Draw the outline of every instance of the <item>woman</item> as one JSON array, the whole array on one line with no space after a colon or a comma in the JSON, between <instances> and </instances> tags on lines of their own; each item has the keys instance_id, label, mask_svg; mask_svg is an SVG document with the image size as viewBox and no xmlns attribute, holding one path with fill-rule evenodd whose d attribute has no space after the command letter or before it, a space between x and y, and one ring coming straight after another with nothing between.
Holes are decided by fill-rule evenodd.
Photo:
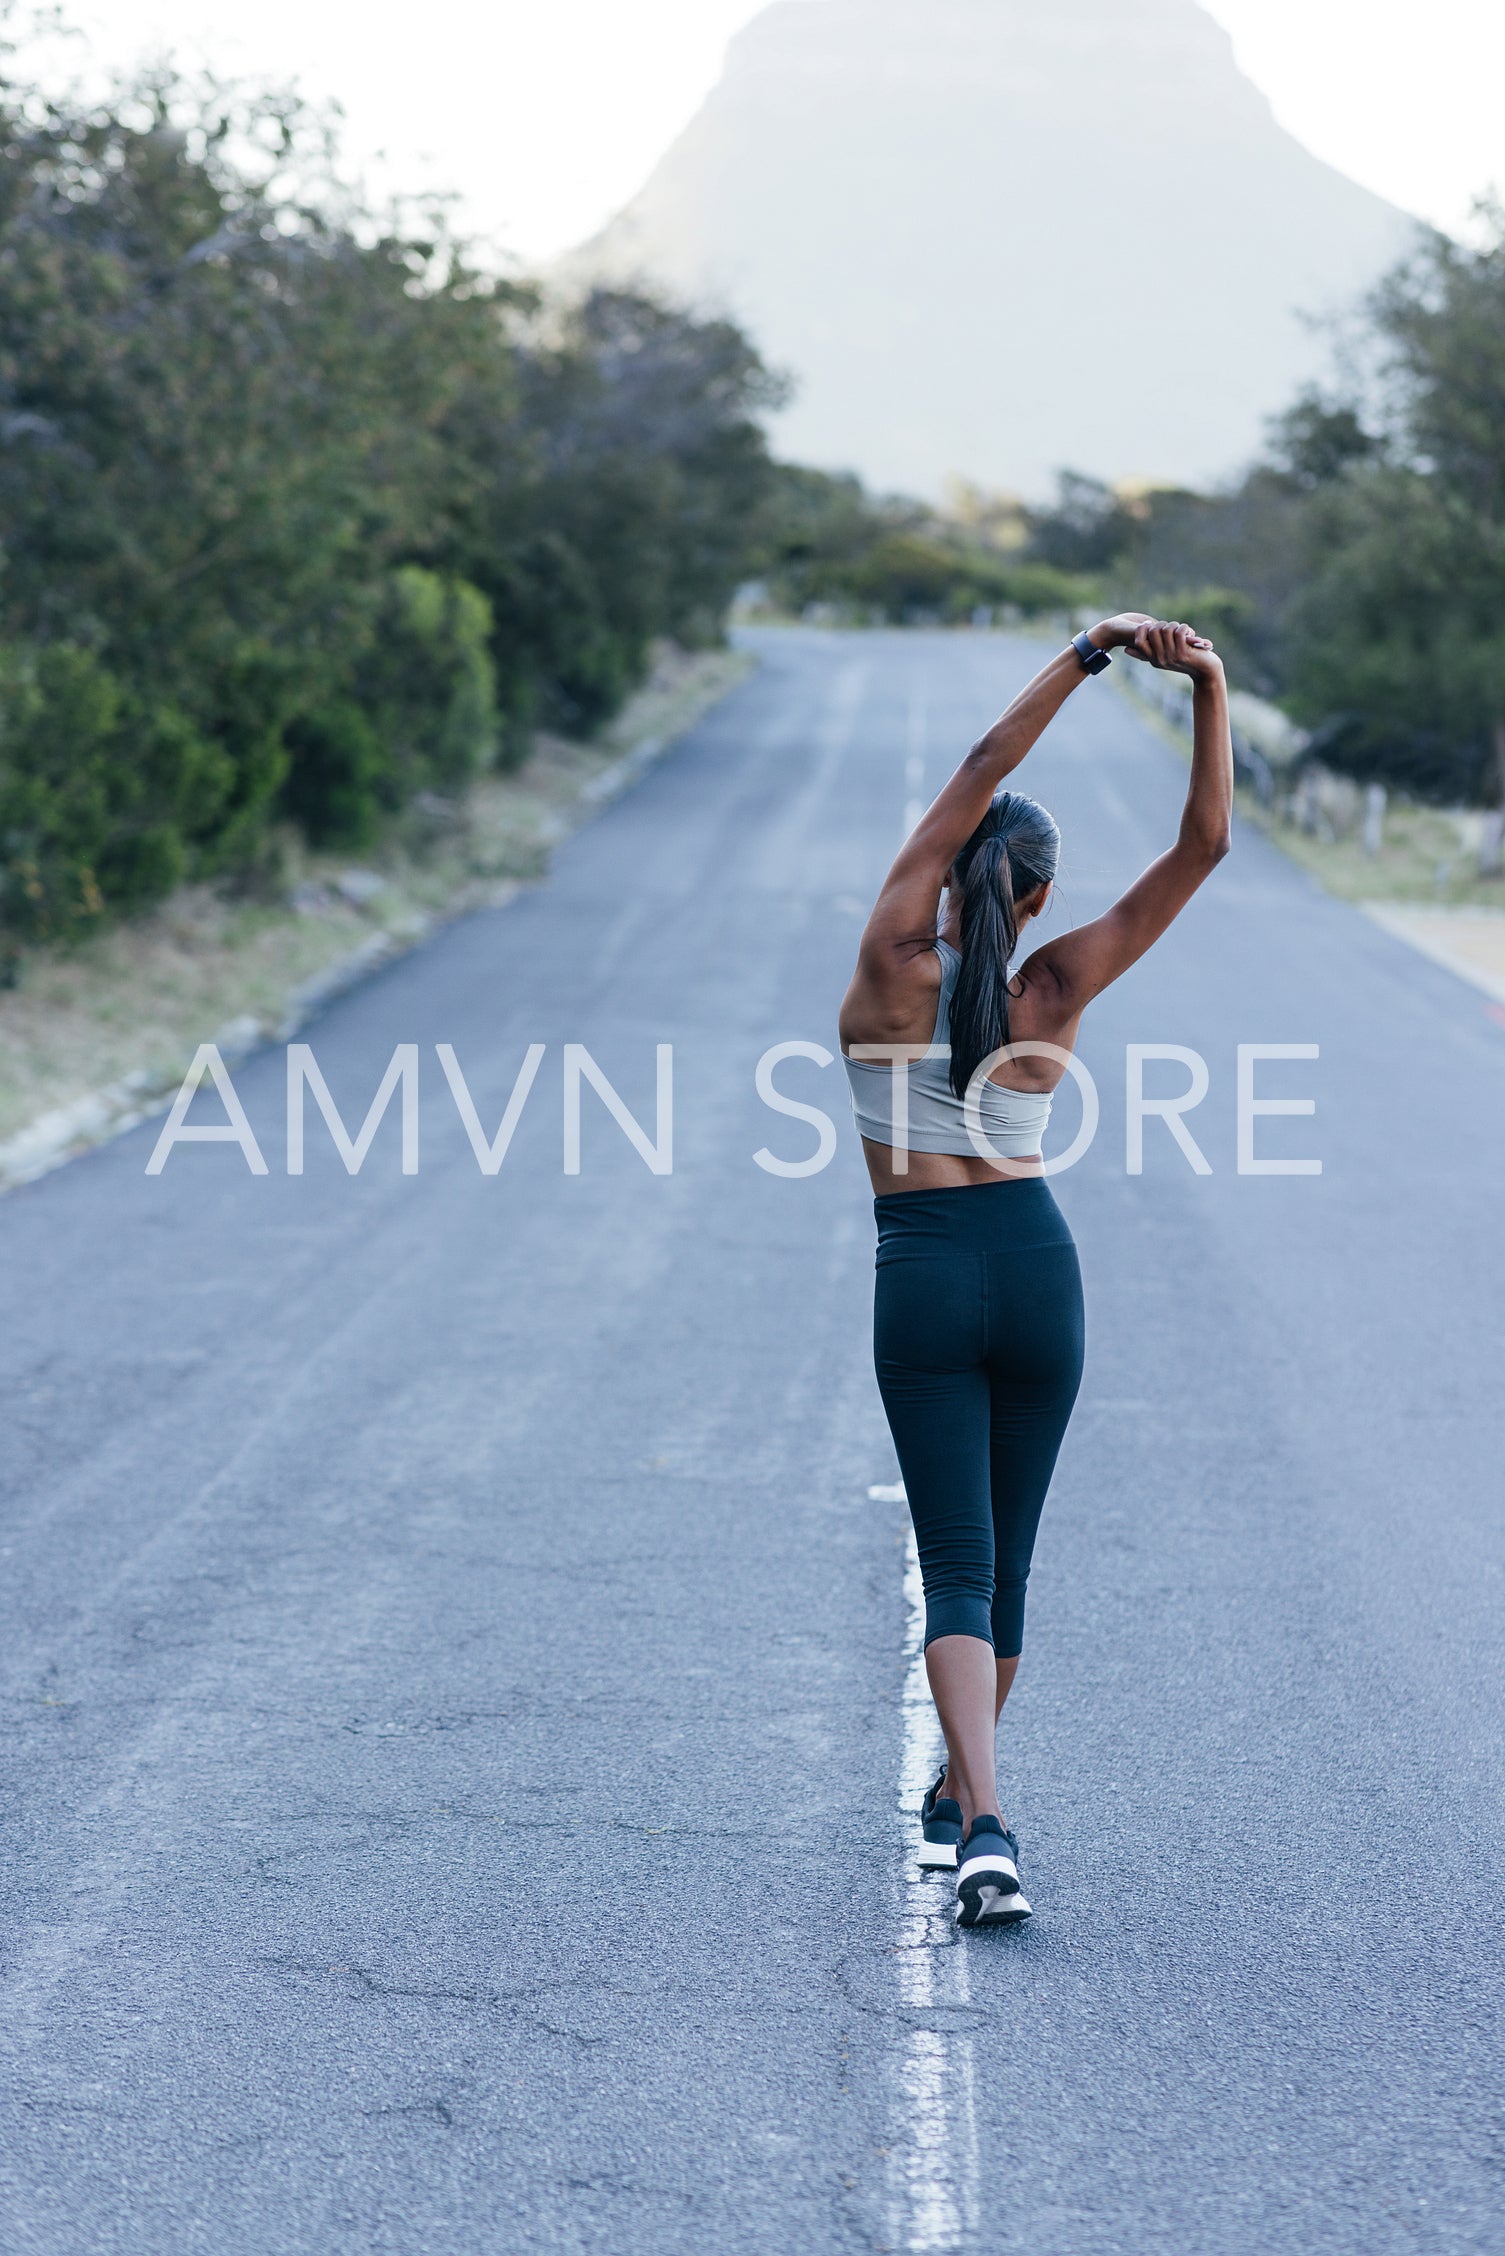
<instances>
[{"instance_id":1,"label":"woman","mask_svg":"<svg viewBox=\"0 0 1505 2256\"><path fill-rule=\"evenodd\" d=\"M1043 1176L1042 1132L1087 1004L1155 943L1228 850L1233 778L1225 678L1213 646L1185 625L1125 613L1092 627L1040 672L973 748L901 849L867 924L839 1029L874 1191L878 1226L875 1367L914 1521L926 1601L926 1665L948 1758L922 1809L922 1863L955 1867L959 1923L968 1926L1027 1918L1013 1834L1005 1827L997 1792L995 1727L1018 1668L1026 1585L1038 1520L1080 1380L1083 1346L1082 1290L1073 1239ZM1054 819L1031 798L1000 789L1086 674L1103 671L1113 648L1193 678L1194 741L1190 782L1177 840L1102 917L1043 944L1012 970L1019 939L1048 903L1061 845Z\"/></svg>"}]
</instances>

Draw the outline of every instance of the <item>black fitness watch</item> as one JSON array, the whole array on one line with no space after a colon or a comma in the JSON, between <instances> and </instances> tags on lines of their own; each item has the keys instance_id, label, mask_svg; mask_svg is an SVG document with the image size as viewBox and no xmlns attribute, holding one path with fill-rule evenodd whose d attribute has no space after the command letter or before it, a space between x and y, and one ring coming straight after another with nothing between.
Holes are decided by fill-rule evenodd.
<instances>
[{"instance_id":1,"label":"black fitness watch","mask_svg":"<svg viewBox=\"0 0 1505 2256\"><path fill-rule=\"evenodd\" d=\"M1072 646L1089 676L1101 673L1112 664L1110 653L1093 643L1088 632L1084 631L1072 638Z\"/></svg>"}]
</instances>

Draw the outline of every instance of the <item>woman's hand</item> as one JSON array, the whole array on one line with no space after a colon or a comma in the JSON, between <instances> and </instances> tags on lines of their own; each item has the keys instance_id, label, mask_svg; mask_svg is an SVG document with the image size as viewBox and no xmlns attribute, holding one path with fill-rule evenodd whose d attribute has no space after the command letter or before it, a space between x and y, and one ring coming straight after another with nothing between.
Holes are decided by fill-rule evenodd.
<instances>
[{"instance_id":1,"label":"woman's hand","mask_svg":"<svg viewBox=\"0 0 1505 2256\"><path fill-rule=\"evenodd\" d=\"M1126 654L1149 664L1159 670L1177 671L1197 680L1218 678L1222 673L1222 662L1210 640L1197 634L1187 623L1142 619L1124 646Z\"/></svg>"},{"instance_id":2,"label":"woman's hand","mask_svg":"<svg viewBox=\"0 0 1505 2256\"><path fill-rule=\"evenodd\" d=\"M1133 644L1137 633L1144 626L1157 624L1152 615L1133 612L1125 612L1099 622L1087 630L1090 638L1101 649L1127 648Z\"/></svg>"}]
</instances>

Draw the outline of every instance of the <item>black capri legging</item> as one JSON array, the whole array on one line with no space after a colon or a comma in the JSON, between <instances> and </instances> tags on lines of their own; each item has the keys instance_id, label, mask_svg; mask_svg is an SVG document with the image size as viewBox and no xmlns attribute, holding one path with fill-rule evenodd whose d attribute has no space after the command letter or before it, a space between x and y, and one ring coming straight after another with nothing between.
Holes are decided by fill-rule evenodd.
<instances>
[{"instance_id":1,"label":"black capri legging","mask_svg":"<svg viewBox=\"0 0 1505 2256\"><path fill-rule=\"evenodd\" d=\"M877 1376L913 1518L926 1599L926 1642L957 1633L989 1641L1001 1659L1021 1651L1026 1589L1038 1522L1082 1374L1084 1331L1080 1273L1072 1235L1043 1177L1027 1177L967 1187L879 1196L874 1341Z\"/></svg>"}]
</instances>

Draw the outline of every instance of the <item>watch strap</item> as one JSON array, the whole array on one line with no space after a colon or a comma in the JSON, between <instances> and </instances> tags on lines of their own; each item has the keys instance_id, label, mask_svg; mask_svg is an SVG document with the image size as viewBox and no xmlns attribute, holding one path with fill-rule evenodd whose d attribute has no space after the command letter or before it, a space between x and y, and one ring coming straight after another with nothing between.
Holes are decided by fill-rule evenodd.
<instances>
[{"instance_id":1,"label":"watch strap","mask_svg":"<svg viewBox=\"0 0 1505 2256\"><path fill-rule=\"evenodd\" d=\"M1087 674L1094 675L1107 669L1111 663L1110 653L1093 643L1088 632L1084 630L1072 638L1072 644Z\"/></svg>"}]
</instances>

